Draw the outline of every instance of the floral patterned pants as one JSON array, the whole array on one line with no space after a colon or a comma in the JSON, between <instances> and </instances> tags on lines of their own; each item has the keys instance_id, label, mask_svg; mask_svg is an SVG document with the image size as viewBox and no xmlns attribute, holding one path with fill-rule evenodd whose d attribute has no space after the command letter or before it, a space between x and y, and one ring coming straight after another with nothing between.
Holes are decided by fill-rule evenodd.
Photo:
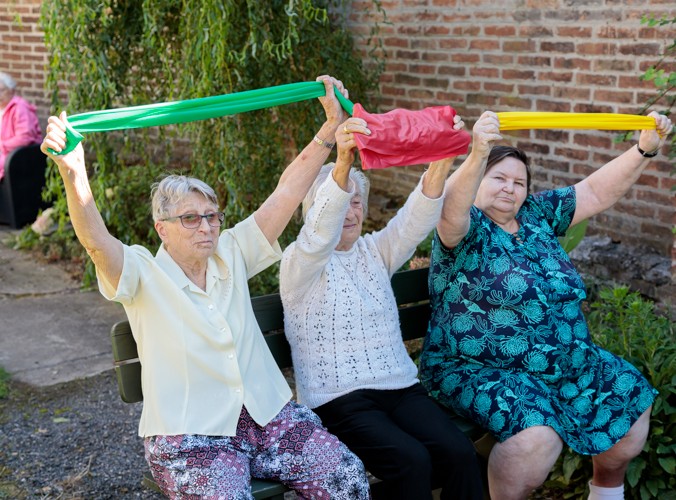
<instances>
[{"instance_id":1,"label":"floral patterned pants","mask_svg":"<svg viewBox=\"0 0 676 500\"><path fill-rule=\"evenodd\" d=\"M252 499L250 483L251 477L280 481L294 490L300 498L315 499L369 499L369 487L363 464L345 445L323 428L319 419L310 409L290 401L268 426L262 427L255 423L244 407L241 412L236 436L212 436L196 435L154 436L145 438L145 454L155 480L164 493L172 499L220 499L229 500Z\"/></svg>"}]
</instances>

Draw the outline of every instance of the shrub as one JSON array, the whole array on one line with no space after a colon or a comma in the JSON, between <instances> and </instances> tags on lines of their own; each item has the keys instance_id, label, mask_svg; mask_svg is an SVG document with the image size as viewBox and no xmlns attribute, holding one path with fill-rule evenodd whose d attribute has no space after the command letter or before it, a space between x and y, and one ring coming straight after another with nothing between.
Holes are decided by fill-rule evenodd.
<instances>
[{"instance_id":1,"label":"shrub","mask_svg":"<svg viewBox=\"0 0 676 500\"><path fill-rule=\"evenodd\" d=\"M588 320L592 338L597 344L622 357L639 369L654 387L659 390L652 409L650 433L642 454L632 461L627 472L625 490L626 498L646 499L651 498L676 499L676 345L674 335L674 323L665 316L658 314L652 302L644 299L636 292L631 292L625 287L600 289L599 298L591 303ZM547 482L547 486L565 488L564 498L581 498L592 472L591 458L578 455L567 449L561 456Z\"/></svg>"}]
</instances>

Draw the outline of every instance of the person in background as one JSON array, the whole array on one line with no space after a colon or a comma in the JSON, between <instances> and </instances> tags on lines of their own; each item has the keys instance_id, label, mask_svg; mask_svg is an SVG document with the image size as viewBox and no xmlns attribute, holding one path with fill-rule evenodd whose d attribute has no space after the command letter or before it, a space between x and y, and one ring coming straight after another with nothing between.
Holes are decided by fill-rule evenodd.
<instances>
[{"instance_id":1,"label":"person in background","mask_svg":"<svg viewBox=\"0 0 676 500\"><path fill-rule=\"evenodd\" d=\"M592 456L593 468L589 499L623 499L623 479L630 461L641 452L647 438L651 408L656 392L633 365L593 344L581 306L586 296L584 283L557 239L570 227L609 208L625 194L659 150L673 126L667 117L653 112L657 130L641 130L638 143L573 186L530 194L531 176L527 154L514 147L494 145L501 139L498 116L486 111L475 124L472 150L465 165L448 179L444 207L433 243L429 279L432 314L420 362L421 382L439 402L488 430L498 440L489 455L488 472L491 499L524 499L545 481L565 443L578 453Z\"/></svg>"},{"instance_id":2,"label":"person in background","mask_svg":"<svg viewBox=\"0 0 676 500\"><path fill-rule=\"evenodd\" d=\"M5 161L10 152L22 146L41 143L42 135L35 107L20 96L16 94L16 82L11 76L4 72L0 72L0 182L4 176Z\"/></svg>"},{"instance_id":3,"label":"person in background","mask_svg":"<svg viewBox=\"0 0 676 500\"><path fill-rule=\"evenodd\" d=\"M402 339L397 307L390 280L393 274L411 257L417 246L433 229L438 222L444 198L444 184L452 163L451 158L431 163L405 204L382 230L361 236L362 226L367 211L368 181L364 174L352 168L356 134L369 134L368 124L361 118L349 118L337 133L338 156L336 162L323 167L303 203L304 224L296 241L284 251L280 271L280 292L284 308L285 332L291 347L298 398L320 416L324 425L360 457L369 471L383 481L372 489L373 497L391 500L432 499L432 486L442 486L441 499L482 499L483 489L478 458L472 442L457 428L447 413L429 397L417 378L417 370ZM456 129L464 126L457 116Z\"/></svg>"},{"instance_id":4,"label":"person in background","mask_svg":"<svg viewBox=\"0 0 676 500\"><path fill-rule=\"evenodd\" d=\"M247 280L281 258L278 239L331 151L336 129L345 116L334 94L334 86L347 97L341 81L323 75L326 95L320 98L327 118L316 137L284 171L275 190L252 215L232 228L221 231L224 219L213 189L198 179L171 174L152 188L153 225L163 243L155 255L142 246L127 246L109 233L96 206L87 177L82 146L63 156L52 155L65 147L66 114L50 118L42 150L56 162L64 182L70 216L76 235L95 263L100 291L108 299L123 303L138 347L142 370L143 408L138 431L144 439L145 453L155 481L169 498L251 499L251 477L278 480L295 490L300 498L367 499L370 492L363 463L321 425L319 418L306 407L291 401L291 391L275 361L258 326L251 305Z\"/></svg>"}]
</instances>

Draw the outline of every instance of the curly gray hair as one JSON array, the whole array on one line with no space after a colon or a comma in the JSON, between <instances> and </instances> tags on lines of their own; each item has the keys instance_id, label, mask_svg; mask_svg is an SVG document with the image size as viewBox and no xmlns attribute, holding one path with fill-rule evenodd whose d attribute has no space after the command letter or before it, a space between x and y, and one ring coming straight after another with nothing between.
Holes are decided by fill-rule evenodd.
<instances>
[{"instance_id":1,"label":"curly gray hair","mask_svg":"<svg viewBox=\"0 0 676 500\"><path fill-rule=\"evenodd\" d=\"M170 216L169 211L180 203L189 193L198 193L202 195L209 201L218 206L218 201L215 192L209 185L198 179L181 175L168 175L159 182L153 184L151 188L152 208L153 219L155 222Z\"/></svg>"},{"instance_id":2,"label":"curly gray hair","mask_svg":"<svg viewBox=\"0 0 676 500\"><path fill-rule=\"evenodd\" d=\"M320 187L330 174L335 166L335 163L330 163L323 166L317 176L302 203L302 215L303 221L305 221L307 213L314 203L317 192ZM356 185L356 189L362 199L363 215L366 218L368 207L368 198L370 186L369 180L363 172L351 167L349 177Z\"/></svg>"}]
</instances>

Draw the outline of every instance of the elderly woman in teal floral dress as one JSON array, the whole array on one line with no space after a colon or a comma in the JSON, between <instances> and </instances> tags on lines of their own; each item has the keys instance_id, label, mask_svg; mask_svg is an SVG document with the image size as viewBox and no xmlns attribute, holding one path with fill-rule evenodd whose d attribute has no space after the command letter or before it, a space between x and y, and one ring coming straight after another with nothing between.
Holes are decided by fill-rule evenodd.
<instances>
[{"instance_id":1,"label":"elderly woman in teal floral dress","mask_svg":"<svg viewBox=\"0 0 676 500\"><path fill-rule=\"evenodd\" d=\"M433 244L430 269L432 315L420 362L420 380L437 400L487 429L498 440L489 455L489 484L491 499L522 499L543 483L565 444L580 454L592 455L594 469L589 499L623 499L623 479L630 460L639 454L648 436L650 411L656 392L634 366L593 344L580 305L586 297L584 284L557 240L569 227L610 207L632 186L671 130L671 121L654 112L657 130L642 130L637 144L573 186L529 195L530 175L527 155L516 148L494 145L500 138L498 116L488 111L475 123L472 153L447 182L445 203Z\"/></svg>"}]
</instances>

